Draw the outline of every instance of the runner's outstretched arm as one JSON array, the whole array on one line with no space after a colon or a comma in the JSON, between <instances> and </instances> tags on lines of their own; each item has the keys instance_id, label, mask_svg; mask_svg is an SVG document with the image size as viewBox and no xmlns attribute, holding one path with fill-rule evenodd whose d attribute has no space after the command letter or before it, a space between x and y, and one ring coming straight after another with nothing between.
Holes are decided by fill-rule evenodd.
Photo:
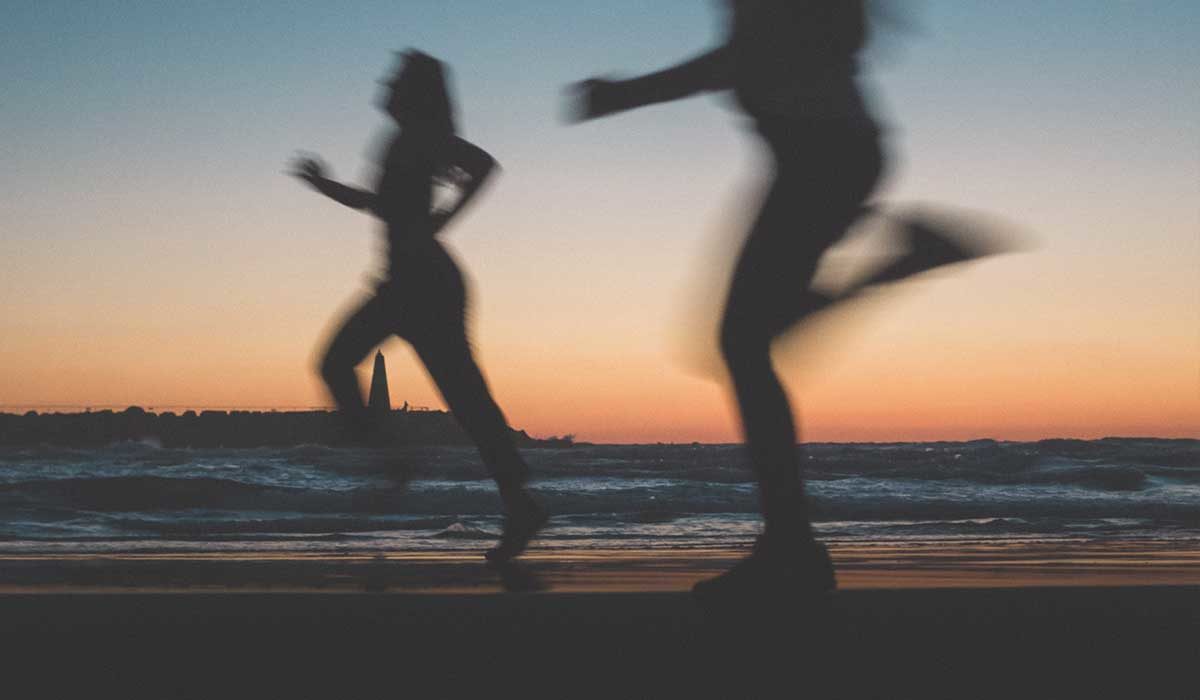
<instances>
[{"instance_id":1,"label":"runner's outstretched arm","mask_svg":"<svg viewBox=\"0 0 1200 700\"><path fill-rule=\"evenodd\" d=\"M318 157L307 156L296 159L291 174L307 183L321 193L339 203L354 209L362 210L375 208L375 203L377 198L375 193L340 183L326 177L326 169L323 163Z\"/></svg>"},{"instance_id":2,"label":"runner's outstretched arm","mask_svg":"<svg viewBox=\"0 0 1200 700\"><path fill-rule=\"evenodd\" d=\"M571 116L572 121L581 121L652 104L676 100L703 92L727 89L731 84L728 47L722 46L678 65L653 73L627 80L614 80L594 78L577 83L572 87L579 95Z\"/></svg>"}]
</instances>

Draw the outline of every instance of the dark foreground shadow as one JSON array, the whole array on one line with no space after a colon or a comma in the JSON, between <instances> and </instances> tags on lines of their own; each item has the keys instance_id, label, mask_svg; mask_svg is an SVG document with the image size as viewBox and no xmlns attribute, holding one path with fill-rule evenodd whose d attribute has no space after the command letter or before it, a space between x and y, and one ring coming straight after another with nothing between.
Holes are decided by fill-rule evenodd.
<instances>
[{"instance_id":1,"label":"dark foreground shadow","mask_svg":"<svg viewBox=\"0 0 1200 700\"><path fill-rule=\"evenodd\" d=\"M663 697L886 697L1191 698L1200 629L1200 591L1196 587L1080 588L843 591L805 614L711 619L698 610L688 594L407 595L247 594L0 595L7 644L4 685L7 697L346 697Z\"/></svg>"}]
</instances>

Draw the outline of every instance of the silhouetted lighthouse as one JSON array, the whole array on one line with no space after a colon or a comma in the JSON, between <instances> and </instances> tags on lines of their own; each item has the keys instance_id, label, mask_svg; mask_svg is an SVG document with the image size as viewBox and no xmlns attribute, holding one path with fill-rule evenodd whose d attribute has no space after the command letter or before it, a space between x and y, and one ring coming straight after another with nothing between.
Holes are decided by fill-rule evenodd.
<instances>
[{"instance_id":1,"label":"silhouetted lighthouse","mask_svg":"<svg viewBox=\"0 0 1200 700\"><path fill-rule=\"evenodd\" d=\"M374 362L373 373L368 402L368 407L373 414L388 414L391 409L387 377L384 356L378 350Z\"/></svg>"}]
</instances>

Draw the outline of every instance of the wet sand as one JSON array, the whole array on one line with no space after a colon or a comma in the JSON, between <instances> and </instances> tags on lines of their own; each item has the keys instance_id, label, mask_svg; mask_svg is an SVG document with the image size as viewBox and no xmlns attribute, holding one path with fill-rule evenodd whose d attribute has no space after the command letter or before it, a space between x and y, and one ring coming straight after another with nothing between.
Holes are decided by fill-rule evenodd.
<instances>
[{"instance_id":1,"label":"wet sand","mask_svg":"<svg viewBox=\"0 0 1200 700\"><path fill-rule=\"evenodd\" d=\"M283 556L251 552L238 556L157 553L106 557L6 556L0 563L0 619L4 620L6 688L20 688L12 697L419 697L1010 697L1194 697L1200 657L1200 553L1143 545L1078 547L1069 552L1037 545L840 547L835 552L843 589L826 601L743 601L726 610L701 610L686 590L693 580L725 567L739 553L729 550L674 552L533 552L529 564L551 588L547 593L503 593L498 576L480 565L475 553Z\"/></svg>"},{"instance_id":2,"label":"wet sand","mask_svg":"<svg viewBox=\"0 0 1200 700\"><path fill-rule=\"evenodd\" d=\"M60 554L52 552L0 555L0 593L128 591L299 592L493 593L503 590L502 578L485 567L478 551L392 552L385 555L348 549L308 553L257 551L211 553L188 551L98 554ZM1200 585L1200 550L1169 541L1113 542L1082 541L1071 543L1023 542L835 544L830 546L841 590L896 588L995 588L1041 586L1105 586ZM746 552L738 548L716 548L700 550L532 550L522 558L548 588L555 592L686 592L697 581L725 570Z\"/></svg>"}]
</instances>

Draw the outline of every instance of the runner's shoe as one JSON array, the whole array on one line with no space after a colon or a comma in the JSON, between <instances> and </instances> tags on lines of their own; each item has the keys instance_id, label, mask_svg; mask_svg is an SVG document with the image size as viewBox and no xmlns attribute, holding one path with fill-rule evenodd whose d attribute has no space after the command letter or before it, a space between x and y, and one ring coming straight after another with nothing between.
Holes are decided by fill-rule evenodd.
<instances>
[{"instance_id":1,"label":"runner's shoe","mask_svg":"<svg viewBox=\"0 0 1200 700\"><path fill-rule=\"evenodd\" d=\"M536 534L547 523L548 515L532 498L528 498L525 507L511 513L505 517L503 531L497 546L487 551L484 555L490 564L497 565L505 563L521 554Z\"/></svg>"},{"instance_id":2,"label":"runner's shoe","mask_svg":"<svg viewBox=\"0 0 1200 700\"><path fill-rule=\"evenodd\" d=\"M823 596L836 590L836 580L831 560L824 545L811 540L804 542L774 543L760 535L751 554L722 574L695 584L692 591L704 606L741 602L746 603L765 602L769 605L781 596L788 597L800 596L807 598Z\"/></svg>"}]
</instances>

